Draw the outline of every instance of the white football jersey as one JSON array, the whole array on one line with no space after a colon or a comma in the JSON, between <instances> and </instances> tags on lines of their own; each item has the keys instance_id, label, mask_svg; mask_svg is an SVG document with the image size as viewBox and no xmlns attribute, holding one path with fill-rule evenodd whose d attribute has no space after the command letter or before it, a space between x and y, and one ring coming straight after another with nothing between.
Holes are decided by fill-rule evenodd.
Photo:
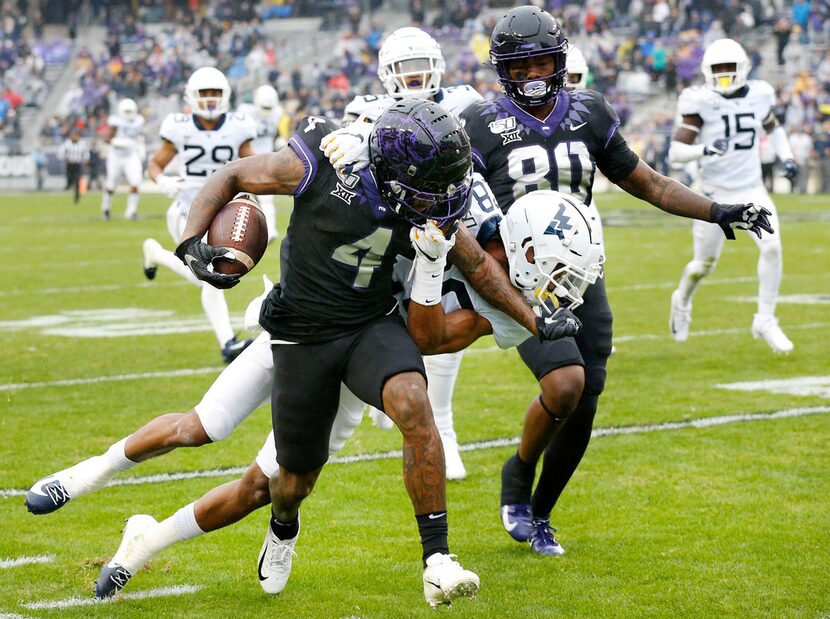
<instances>
[{"instance_id":1,"label":"white football jersey","mask_svg":"<svg viewBox=\"0 0 830 619\"><path fill-rule=\"evenodd\" d=\"M126 144L117 146L113 144L109 144L109 154L121 157L139 156L142 140L142 131L145 124L145 118L138 113L131 121L117 115L108 116L108 125L117 129L113 138L122 141Z\"/></svg>"},{"instance_id":2,"label":"white football jersey","mask_svg":"<svg viewBox=\"0 0 830 619\"><path fill-rule=\"evenodd\" d=\"M257 133L256 138L252 141L252 146L256 154L262 154L274 151L274 145L278 132L279 124L283 115L283 110L279 105L272 109L267 116L263 116L259 108L252 104L247 103L239 106L238 112L248 116L255 122Z\"/></svg>"},{"instance_id":3,"label":"white football jersey","mask_svg":"<svg viewBox=\"0 0 830 619\"><path fill-rule=\"evenodd\" d=\"M225 114L215 128L211 130L202 129L198 119L191 114L175 113L168 115L161 124L160 137L172 143L178 152L179 175L184 179L178 200L189 204L211 174L227 163L239 158L239 149L242 144L255 138L257 134L256 125L250 117L235 112Z\"/></svg>"},{"instance_id":4,"label":"white football jersey","mask_svg":"<svg viewBox=\"0 0 830 619\"><path fill-rule=\"evenodd\" d=\"M386 94L381 95L361 95L354 98L345 108L343 120L344 125L348 124L364 113L368 119L374 122L396 99ZM482 96L469 85L459 85L440 89L431 99L458 117L470 104L482 100Z\"/></svg>"},{"instance_id":5,"label":"white football jersey","mask_svg":"<svg viewBox=\"0 0 830 619\"><path fill-rule=\"evenodd\" d=\"M502 348L509 348L517 346L532 336L530 332L501 311L495 308L483 299L455 266L450 266L444 273L442 304L445 314L461 309L471 309L486 319L491 325L497 345ZM475 172L469 198L470 209L461 222L480 244L484 244L498 232L502 214L491 190L480 174ZM410 296L412 281L408 276L412 265L412 261L399 255L395 265L394 276L404 287L403 295L407 300Z\"/></svg>"},{"instance_id":6,"label":"white football jersey","mask_svg":"<svg viewBox=\"0 0 830 619\"><path fill-rule=\"evenodd\" d=\"M704 120L698 138L699 143L710 144L717 139L726 137L729 141L728 149L723 156L706 156L700 159L700 177L704 191L709 187L737 190L762 184L759 144L764 122L768 117L776 99L774 89L766 82L759 80L749 80L746 95L728 98L704 86L696 86L684 89L678 98L678 116L698 115Z\"/></svg>"}]
</instances>

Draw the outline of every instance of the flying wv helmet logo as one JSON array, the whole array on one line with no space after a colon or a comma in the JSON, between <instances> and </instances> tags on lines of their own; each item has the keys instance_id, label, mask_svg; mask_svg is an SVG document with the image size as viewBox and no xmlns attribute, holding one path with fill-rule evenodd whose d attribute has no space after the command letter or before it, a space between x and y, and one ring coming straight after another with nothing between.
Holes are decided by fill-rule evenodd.
<instances>
[{"instance_id":1,"label":"flying wv helmet logo","mask_svg":"<svg viewBox=\"0 0 830 619\"><path fill-rule=\"evenodd\" d=\"M545 235L555 235L561 240L565 240L564 232L572 229L573 227L570 223L570 218L565 213L565 205L560 203L558 211L549 224L544 232Z\"/></svg>"},{"instance_id":2,"label":"flying wv helmet logo","mask_svg":"<svg viewBox=\"0 0 830 619\"><path fill-rule=\"evenodd\" d=\"M349 190L354 188L359 180L359 176L355 174L344 174L337 170L338 181L335 189L329 194L344 201L347 205L351 205L351 202L357 193Z\"/></svg>"},{"instance_id":3,"label":"flying wv helmet logo","mask_svg":"<svg viewBox=\"0 0 830 619\"><path fill-rule=\"evenodd\" d=\"M504 146L513 142L521 141L521 137L517 128L517 123L515 117L509 115L508 117L492 121L488 126L491 132L496 135L501 135Z\"/></svg>"}]
</instances>

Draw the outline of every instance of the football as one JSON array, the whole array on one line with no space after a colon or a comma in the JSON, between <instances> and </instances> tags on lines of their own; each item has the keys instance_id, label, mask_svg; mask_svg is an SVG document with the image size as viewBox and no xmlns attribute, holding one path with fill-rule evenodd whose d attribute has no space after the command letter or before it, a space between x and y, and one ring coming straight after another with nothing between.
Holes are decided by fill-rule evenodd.
<instances>
[{"instance_id":1,"label":"football","mask_svg":"<svg viewBox=\"0 0 830 619\"><path fill-rule=\"evenodd\" d=\"M211 223L208 234L208 245L232 250L236 259L216 259L213 263L215 272L225 274L237 274L244 275L254 268L265 252L268 238L266 218L256 197L251 194L243 193L237 195L218 212Z\"/></svg>"}]
</instances>

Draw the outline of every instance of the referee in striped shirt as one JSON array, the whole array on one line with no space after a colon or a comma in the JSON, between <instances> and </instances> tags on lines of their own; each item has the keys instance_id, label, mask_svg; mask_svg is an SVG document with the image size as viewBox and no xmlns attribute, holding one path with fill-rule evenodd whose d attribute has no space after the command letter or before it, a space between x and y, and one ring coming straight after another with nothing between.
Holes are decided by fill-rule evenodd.
<instances>
[{"instance_id":1,"label":"referee in striped shirt","mask_svg":"<svg viewBox=\"0 0 830 619\"><path fill-rule=\"evenodd\" d=\"M82 166L89 161L89 148L86 142L80 138L80 134L76 129L69 133L69 138L65 140L61 148L62 158L66 164L66 172L67 184L66 189L74 188L74 202L78 203L80 195L80 181L82 173Z\"/></svg>"}]
</instances>

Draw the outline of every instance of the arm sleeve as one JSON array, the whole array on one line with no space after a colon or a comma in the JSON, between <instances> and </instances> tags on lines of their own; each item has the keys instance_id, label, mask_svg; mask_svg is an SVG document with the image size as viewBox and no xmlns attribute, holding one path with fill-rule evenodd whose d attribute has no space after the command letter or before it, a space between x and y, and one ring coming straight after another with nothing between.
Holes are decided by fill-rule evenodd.
<instances>
[{"instance_id":1,"label":"arm sleeve","mask_svg":"<svg viewBox=\"0 0 830 619\"><path fill-rule=\"evenodd\" d=\"M316 176L320 165L328 165L323 152L320 148L320 144L324 136L337 129L337 125L328 119L317 116L308 116L299 123L298 128L290 138L288 144L304 164L305 172L303 179L299 182L294 192L295 197L301 196L308 188Z\"/></svg>"},{"instance_id":2,"label":"arm sleeve","mask_svg":"<svg viewBox=\"0 0 830 619\"><path fill-rule=\"evenodd\" d=\"M639 158L628 146L626 141L619 133L620 122L616 113L607 101L602 98L602 105L595 114L597 119L592 127L595 136L598 149L595 155L598 167L611 182L616 183L628 177L638 164Z\"/></svg>"}]
</instances>

